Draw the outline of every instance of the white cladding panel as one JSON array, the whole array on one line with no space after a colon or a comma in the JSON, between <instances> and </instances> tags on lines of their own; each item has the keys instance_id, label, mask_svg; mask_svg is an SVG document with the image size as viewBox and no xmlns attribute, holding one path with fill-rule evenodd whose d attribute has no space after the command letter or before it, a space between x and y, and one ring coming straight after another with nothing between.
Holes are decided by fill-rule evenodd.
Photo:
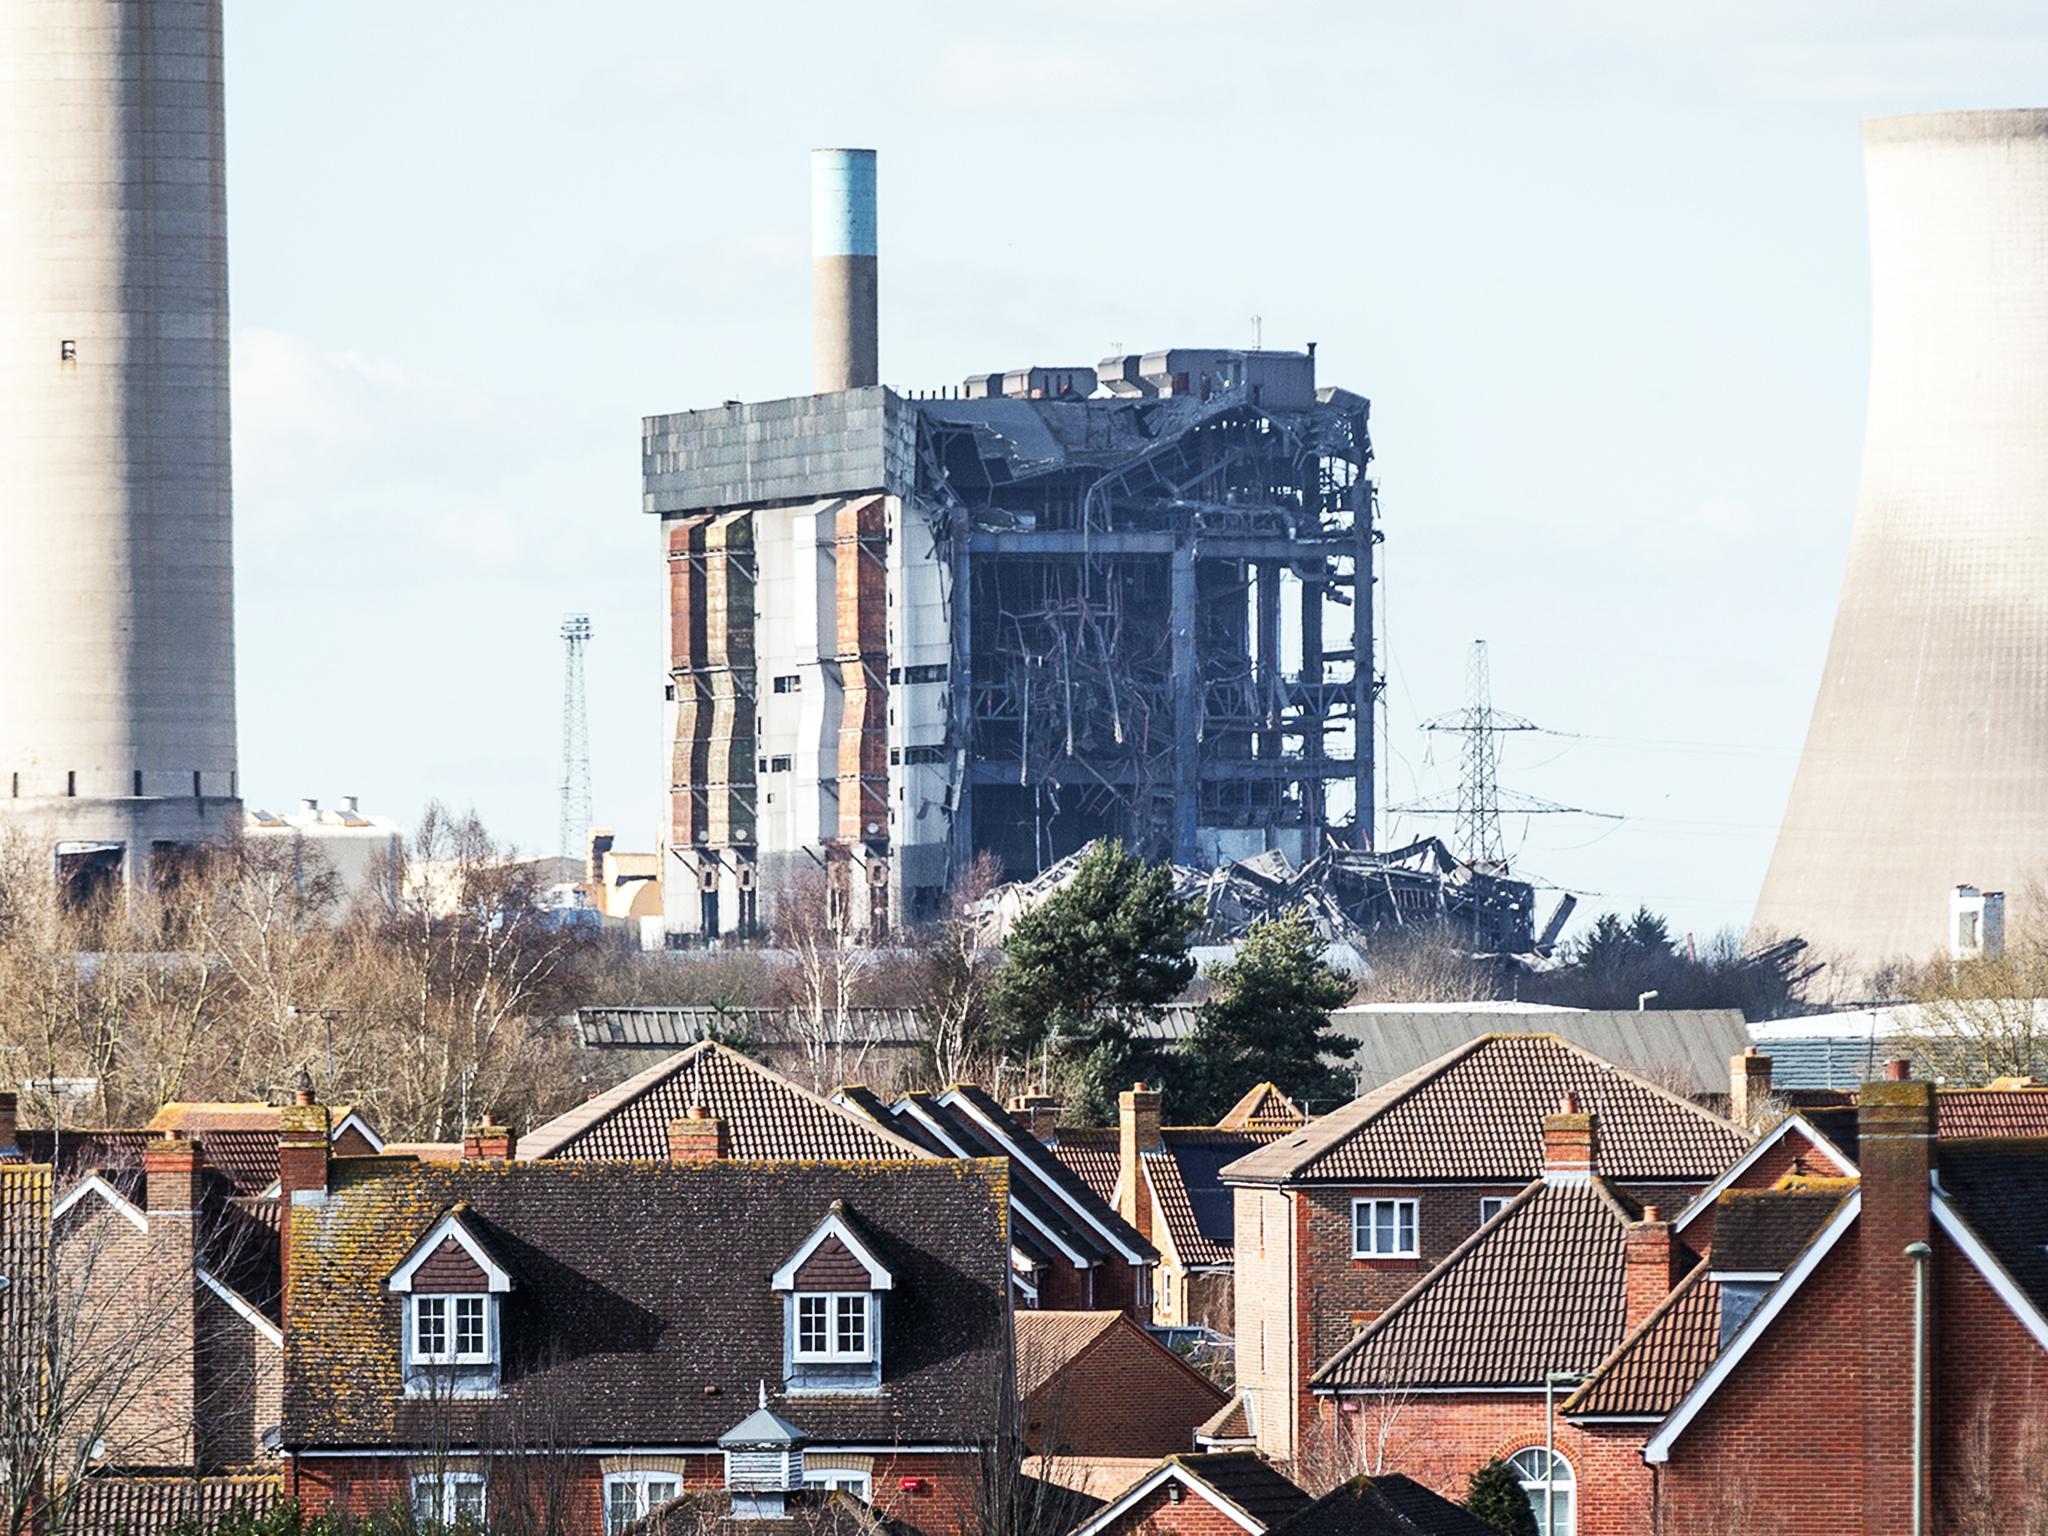
<instances>
[{"instance_id":1,"label":"white cladding panel","mask_svg":"<svg viewBox=\"0 0 2048 1536\"><path fill-rule=\"evenodd\" d=\"M1943 114L1869 121L1864 130L1872 263L1873 343L1861 490L1837 619L1800 767L1756 914L1758 928L1805 935L1823 955L1849 957L1851 973L1900 955L1923 961L1945 947L1950 892L1961 882L2020 891L2048 868L2048 248L2048 111Z\"/></svg>"},{"instance_id":2,"label":"white cladding panel","mask_svg":"<svg viewBox=\"0 0 2048 1536\"><path fill-rule=\"evenodd\" d=\"M6 0L0 7L0 656L0 812L74 836L186 835L225 827L229 808L194 801L195 773L204 796L230 798L235 766L227 280L220 0Z\"/></svg>"}]
</instances>

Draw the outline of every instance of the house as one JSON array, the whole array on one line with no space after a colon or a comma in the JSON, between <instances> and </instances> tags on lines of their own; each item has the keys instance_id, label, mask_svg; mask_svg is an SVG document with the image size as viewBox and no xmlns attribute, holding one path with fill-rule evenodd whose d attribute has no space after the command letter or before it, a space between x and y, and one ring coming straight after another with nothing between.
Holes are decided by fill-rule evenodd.
<instances>
[{"instance_id":1,"label":"house","mask_svg":"<svg viewBox=\"0 0 2048 1536\"><path fill-rule=\"evenodd\" d=\"M1181 1532L1209 1535L1292 1536L1499 1536L1494 1529L1461 1508L1400 1474L1353 1477L1316 1499L1253 1454L1240 1452L1171 1457L1078 1527L1073 1536L1114 1536L1142 1532L1157 1536Z\"/></svg>"},{"instance_id":2,"label":"house","mask_svg":"<svg viewBox=\"0 0 2048 1536\"><path fill-rule=\"evenodd\" d=\"M697 1107L671 1124L664 1159L519 1158L517 1140L505 1127L473 1127L461 1162L330 1158L324 1108L289 1110L284 1141L286 1358L283 1435L290 1491L310 1514L410 1508L421 1519L544 1517L573 1528L617 1530L682 1494L721 1492L757 1511L803 1488L845 1488L912 1530L953 1533L967 1521L1011 1403L1007 1162L890 1156L775 1161L717 1156L748 1133Z\"/></svg>"},{"instance_id":3,"label":"house","mask_svg":"<svg viewBox=\"0 0 2048 1536\"><path fill-rule=\"evenodd\" d=\"M1148 1461L1194 1448L1194 1430L1226 1404L1229 1396L1121 1311L1019 1311L1014 1320L1020 1429L1029 1452L1050 1457L1142 1458Z\"/></svg>"},{"instance_id":4,"label":"house","mask_svg":"<svg viewBox=\"0 0 2048 1536\"><path fill-rule=\"evenodd\" d=\"M1272 1083L1261 1083L1250 1089L1214 1127L1167 1127L1161 1125L1161 1095L1140 1085L1119 1095L1119 1125L1113 1128L1059 1128L1050 1101L1030 1097L1013 1102L1010 1113L1024 1119L1060 1160L1158 1249L1161 1258L1153 1288L1152 1322L1161 1327L1190 1328L1227 1339L1233 1334L1234 1310L1232 1250L1235 1236L1231 1194L1219 1177L1224 1166L1306 1123L1302 1112Z\"/></svg>"},{"instance_id":5,"label":"house","mask_svg":"<svg viewBox=\"0 0 2048 1536\"><path fill-rule=\"evenodd\" d=\"M1234 1190L1236 1373L1262 1452L1286 1461L1310 1447L1325 1409L1311 1383L1319 1370L1429 1272L1541 1180L1546 1164L1545 1120L1568 1095L1602 1126L1602 1171L1637 1202L1675 1213L1747 1151L1751 1141L1737 1126L1554 1034L1487 1034L1222 1168L1220 1177Z\"/></svg>"},{"instance_id":6,"label":"house","mask_svg":"<svg viewBox=\"0 0 2048 1536\"><path fill-rule=\"evenodd\" d=\"M1152 1315L1153 1275L1160 1258L1154 1245L1021 1121L978 1086L957 1085L937 1094L912 1092L889 1104L861 1087L843 1088L834 1100L915 1141L932 1156L957 1158L1006 1157L1011 1162L1012 1241L1018 1255L1020 1304L1048 1310L1122 1310L1142 1323Z\"/></svg>"}]
</instances>

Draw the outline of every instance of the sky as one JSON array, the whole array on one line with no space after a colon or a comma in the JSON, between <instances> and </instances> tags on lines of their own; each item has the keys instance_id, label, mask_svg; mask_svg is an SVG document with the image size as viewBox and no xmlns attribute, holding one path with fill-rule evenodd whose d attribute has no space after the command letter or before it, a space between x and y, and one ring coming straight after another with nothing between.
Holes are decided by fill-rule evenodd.
<instances>
[{"instance_id":1,"label":"sky","mask_svg":"<svg viewBox=\"0 0 2048 1536\"><path fill-rule=\"evenodd\" d=\"M663 800L661 574L655 520L639 511L639 421L649 414L809 391L808 150L855 143L879 150L883 381L921 390L997 369L1183 345L1318 343L1319 377L1370 397L1382 509L1386 804L1401 806L1455 789L1458 744L1418 725L1463 704L1471 642L1487 641L1495 704L1548 728L1506 740L1502 785L1603 816L1512 817L1503 826L1516 871L1597 911L1647 904L1699 939L1749 921L1819 679L1854 507L1867 356L1867 264L1857 120L1894 112L2043 105L2048 8L2019 4L1263 3L677 5L674 0L357 0L338 8L226 0L242 786L254 806L345 795L409 825L431 799L475 810L502 837L539 852L558 843L563 614L587 611L595 817L630 847L654 846ZM1449 822L1385 815L1382 845Z\"/></svg>"}]
</instances>

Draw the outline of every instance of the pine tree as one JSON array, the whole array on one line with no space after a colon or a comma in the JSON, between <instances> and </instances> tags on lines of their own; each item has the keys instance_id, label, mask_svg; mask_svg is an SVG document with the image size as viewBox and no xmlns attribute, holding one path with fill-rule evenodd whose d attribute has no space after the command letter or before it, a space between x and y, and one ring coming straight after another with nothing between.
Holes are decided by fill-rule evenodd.
<instances>
[{"instance_id":1,"label":"pine tree","mask_svg":"<svg viewBox=\"0 0 2048 1536\"><path fill-rule=\"evenodd\" d=\"M1351 1097L1351 1076L1330 1060L1347 1058L1352 1047L1332 1026L1328 1014L1352 997L1352 984L1320 959L1321 946L1307 913L1297 910L1252 924L1234 960L1210 972L1212 994L1198 1009L1195 1028L1167 1083L1171 1113L1184 1123L1210 1124L1254 1084L1269 1080L1311 1113L1322 1113Z\"/></svg>"},{"instance_id":2,"label":"pine tree","mask_svg":"<svg viewBox=\"0 0 2048 1536\"><path fill-rule=\"evenodd\" d=\"M1509 1536L1539 1536L1539 1527L1535 1511L1517 1473L1500 1460L1494 1459L1474 1473L1469 1483L1465 1506L1474 1516Z\"/></svg>"},{"instance_id":3,"label":"pine tree","mask_svg":"<svg viewBox=\"0 0 2048 1536\"><path fill-rule=\"evenodd\" d=\"M1157 1052L1137 1034L1150 1009L1174 999L1194 974L1187 941L1201 919L1198 907L1174 898L1170 869L1149 866L1115 842L1103 839L1086 850L1069 882L1015 922L1005 946L1008 960L992 988L988 1012L993 1045L1018 1060L1050 1048L1060 1069L1060 1087L1072 1118L1082 1123L1106 1123L1115 1119L1117 1091L1145 1073Z\"/></svg>"}]
</instances>

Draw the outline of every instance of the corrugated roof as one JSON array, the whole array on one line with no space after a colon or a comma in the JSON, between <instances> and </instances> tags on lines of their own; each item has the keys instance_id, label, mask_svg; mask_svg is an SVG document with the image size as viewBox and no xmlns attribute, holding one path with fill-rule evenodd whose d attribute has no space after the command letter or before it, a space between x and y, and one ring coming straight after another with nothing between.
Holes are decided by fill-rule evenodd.
<instances>
[{"instance_id":1,"label":"corrugated roof","mask_svg":"<svg viewBox=\"0 0 2048 1536\"><path fill-rule=\"evenodd\" d=\"M1598 1170L1615 1179L1711 1179L1727 1168L1747 1146L1747 1138L1727 1121L1555 1035L1492 1035L1475 1039L1227 1167L1222 1175L1233 1182L1458 1180L1517 1181L1538 1177L1543 1167L1542 1124L1568 1090L1598 1119Z\"/></svg>"},{"instance_id":2,"label":"corrugated roof","mask_svg":"<svg viewBox=\"0 0 2048 1536\"><path fill-rule=\"evenodd\" d=\"M706 1041L665 1060L520 1138L516 1154L522 1162L544 1159L668 1159L668 1126L698 1104L726 1122L730 1155L736 1159L912 1159L928 1155L893 1131L821 1098L717 1042Z\"/></svg>"},{"instance_id":3,"label":"corrugated roof","mask_svg":"<svg viewBox=\"0 0 2048 1536\"><path fill-rule=\"evenodd\" d=\"M1334 1029L1357 1044L1352 1060L1360 1086L1367 1089L1393 1080L1436 1059L1474 1037L1516 1028L1537 1029L1556 1035L1605 1060L1660 1081L1674 1080L1690 1092L1726 1092L1729 1085L1729 1059L1753 1042L1739 1010L1648 1010L1548 1011L1525 1023L1494 1010L1451 1011L1432 1009L1396 1011L1375 1007L1339 1009L1330 1016Z\"/></svg>"},{"instance_id":4,"label":"corrugated roof","mask_svg":"<svg viewBox=\"0 0 2048 1536\"><path fill-rule=\"evenodd\" d=\"M1317 1388L1381 1390L1421 1387L1538 1388L1549 1371L1590 1371L1622 1342L1625 1331L1625 1232L1632 1215L1598 1178L1586 1184L1532 1185L1321 1368L1311 1382Z\"/></svg>"},{"instance_id":5,"label":"corrugated roof","mask_svg":"<svg viewBox=\"0 0 2048 1536\"><path fill-rule=\"evenodd\" d=\"M679 1049L708 1040L727 1040L750 1037L768 1046L802 1045L806 1037L793 1009L761 1007L726 1008L711 1006L605 1006L578 1008L576 1018L578 1044L590 1048ZM850 1040L908 1047L923 1043L927 1034L916 1009L904 1008L858 1007L846 1010Z\"/></svg>"}]
</instances>

